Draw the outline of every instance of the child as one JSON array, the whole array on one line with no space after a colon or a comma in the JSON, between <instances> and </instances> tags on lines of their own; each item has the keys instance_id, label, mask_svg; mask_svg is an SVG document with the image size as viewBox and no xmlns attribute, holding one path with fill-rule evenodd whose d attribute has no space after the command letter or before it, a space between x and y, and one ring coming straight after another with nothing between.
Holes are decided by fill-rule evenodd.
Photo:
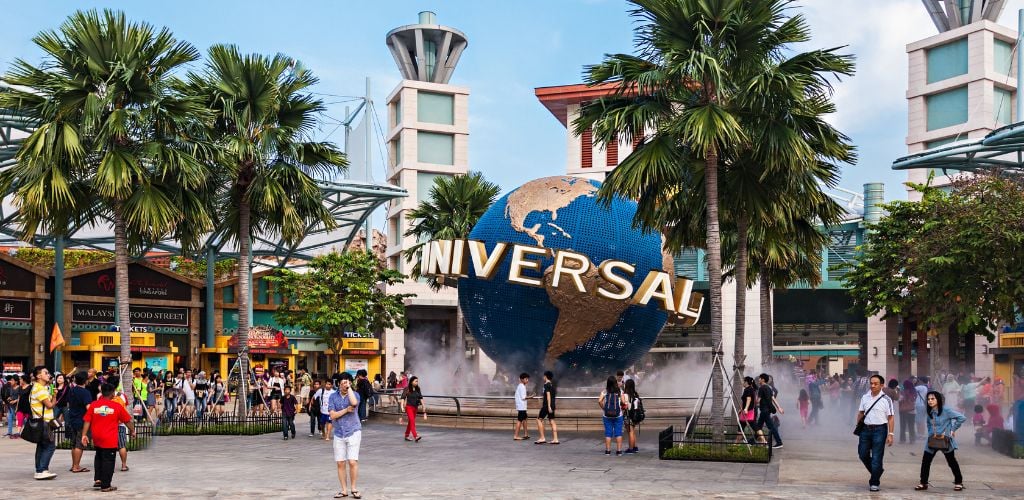
<instances>
[{"instance_id":1,"label":"child","mask_svg":"<svg viewBox=\"0 0 1024 500\"><path fill-rule=\"evenodd\" d=\"M94 475L94 487L103 492L109 492L118 490L111 483L114 470L115 458L119 445L119 425L123 424L128 426L131 437L135 437L136 433L134 423L122 404L113 401L115 390L114 385L104 384L101 387L101 397L87 407L84 417L84 425L82 433L82 446L88 446L88 437L91 431L95 452Z\"/></svg>"},{"instance_id":2,"label":"child","mask_svg":"<svg viewBox=\"0 0 1024 500\"><path fill-rule=\"evenodd\" d=\"M520 382L515 392L515 405L517 412L517 418L514 427L514 440L518 441L530 439L526 422L527 416L527 385L529 381L529 375L525 372L520 375ZM520 437L520 430L522 430L524 437Z\"/></svg>"},{"instance_id":3,"label":"child","mask_svg":"<svg viewBox=\"0 0 1024 500\"><path fill-rule=\"evenodd\" d=\"M810 399L808 393L806 389L801 389L798 398L798 408L800 413L802 424L802 428L806 428L808 419L809 407Z\"/></svg>"},{"instance_id":4,"label":"child","mask_svg":"<svg viewBox=\"0 0 1024 500\"><path fill-rule=\"evenodd\" d=\"M298 402L291 392L291 386L286 385L284 388L284 395L280 398L280 402L282 421L282 429L284 436L284 440L289 440L289 429L291 434L291 438L294 439L296 435L296 431L294 421Z\"/></svg>"}]
</instances>

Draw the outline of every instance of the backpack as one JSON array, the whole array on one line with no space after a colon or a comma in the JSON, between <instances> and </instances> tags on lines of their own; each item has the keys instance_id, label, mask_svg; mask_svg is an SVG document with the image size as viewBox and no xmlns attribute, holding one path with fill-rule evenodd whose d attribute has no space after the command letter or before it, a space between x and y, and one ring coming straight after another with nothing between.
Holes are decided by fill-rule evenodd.
<instances>
[{"instance_id":1,"label":"backpack","mask_svg":"<svg viewBox=\"0 0 1024 500\"><path fill-rule=\"evenodd\" d=\"M618 418L621 412L620 403L620 395L617 393L608 393L605 397L605 402L603 408L603 416L609 418Z\"/></svg>"},{"instance_id":2,"label":"backpack","mask_svg":"<svg viewBox=\"0 0 1024 500\"><path fill-rule=\"evenodd\" d=\"M629 416L630 422L634 425L639 424L644 421L645 417L645 412L644 407L642 402L642 398L638 398L632 403L632 407L629 412Z\"/></svg>"}]
</instances>

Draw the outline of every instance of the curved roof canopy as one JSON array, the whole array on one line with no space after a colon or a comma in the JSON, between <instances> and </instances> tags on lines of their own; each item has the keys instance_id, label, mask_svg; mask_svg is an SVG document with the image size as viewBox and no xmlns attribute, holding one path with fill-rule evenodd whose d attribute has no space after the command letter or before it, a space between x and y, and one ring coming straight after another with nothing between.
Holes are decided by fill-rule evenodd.
<instances>
[{"instance_id":1,"label":"curved roof canopy","mask_svg":"<svg viewBox=\"0 0 1024 500\"><path fill-rule=\"evenodd\" d=\"M337 228L327 231L322 227L309 227L305 238L296 246L287 246L277 237L257 235L252 243L253 255L261 264L282 267L299 267L315 255L333 248L347 248L358 231L372 212L391 200L408 196L405 189L389 184L342 180L318 182L324 198L324 205L333 214ZM30 120L7 110L0 110L0 171L14 165L16 154L21 142L34 128ZM94 225L71 228L65 242L66 248L87 248L112 251L114 238L111 221L102 219ZM0 246L13 246L26 244L17 228L17 208L10 193L3 193L0 208ZM238 256L237 247L224 234L214 233L206 238L204 249L214 248L219 258ZM143 256L152 251L183 254L179 242L172 240L162 240L141 251L135 258ZM31 241L32 245L44 248L54 246L55 236L46 234L37 234Z\"/></svg>"},{"instance_id":2,"label":"curved roof canopy","mask_svg":"<svg viewBox=\"0 0 1024 500\"><path fill-rule=\"evenodd\" d=\"M973 171L1000 171L1005 174L1018 175L1024 174L1024 122L1018 122L992 131L980 139L966 139L921 152L899 158L893 162L892 169L899 170L922 168L932 168L946 170Z\"/></svg>"}]
</instances>

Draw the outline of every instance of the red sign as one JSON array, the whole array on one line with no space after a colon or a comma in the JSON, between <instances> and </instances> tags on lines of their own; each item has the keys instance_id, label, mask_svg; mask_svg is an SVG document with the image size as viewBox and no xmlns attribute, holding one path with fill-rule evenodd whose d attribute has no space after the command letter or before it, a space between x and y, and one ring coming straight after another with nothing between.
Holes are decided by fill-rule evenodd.
<instances>
[{"instance_id":1,"label":"red sign","mask_svg":"<svg viewBox=\"0 0 1024 500\"><path fill-rule=\"evenodd\" d=\"M248 339L248 346L250 349L255 348L267 348L271 349L288 348L288 342L282 331L274 329L268 326L250 327ZM238 348L238 332L229 338L228 343L229 348Z\"/></svg>"},{"instance_id":2,"label":"red sign","mask_svg":"<svg viewBox=\"0 0 1024 500\"><path fill-rule=\"evenodd\" d=\"M342 355L372 356L380 355L380 352L376 350L370 350L348 349L342 349Z\"/></svg>"},{"instance_id":3,"label":"red sign","mask_svg":"<svg viewBox=\"0 0 1024 500\"><path fill-rule=\"evenodd\" d=\"M22 362L4 361L3 364L3 372L22 372L24 368Z\"/></svg>"}]
</instances>

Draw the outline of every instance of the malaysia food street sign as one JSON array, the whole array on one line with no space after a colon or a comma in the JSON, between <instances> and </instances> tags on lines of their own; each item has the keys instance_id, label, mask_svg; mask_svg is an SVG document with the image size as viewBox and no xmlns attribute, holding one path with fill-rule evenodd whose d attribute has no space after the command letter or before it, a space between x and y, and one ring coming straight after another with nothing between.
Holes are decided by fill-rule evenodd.
<instances>
[{"instance_id":1,"label":"malaysia food street sign","mask_svg":"<svg viewBox=\"0 0 1024 500\"><path fill-rule=\"evenodd\" d=\"M553 258L550 287L567 286L579 293L594 294L607 299L626 301L634 305L645 306L653 300L663 310L669 313L674 321L684 326L693 326L699 319L704 300L703 294L693 291L694 281L682 277L676 278L661 270L652 270L647 273L641 285L635 288L629 278L637 273L636 267L626 262L609 259L595 266L586 255L567 250L555 250L534 246L497 242L490 254L482 241L457 239L432 241L422 247L420 266L422 275L441 277L468 277L468 271L472 268L477 279L491 280L505 258L511 259L507 279L509 283L537 287L545 287L544 279L535 275L543 272L540 259ZM595 267L603 286L595 286L589 290L584 285L583 274ZM523 271L533 271L533 277Z\"/></svg>"},{"instance_id":2,"label":"malaysia food street sign","mask_svg":"<svg viewBox=\"0 0 1024 500\"><path fill-rule=\"evenodd\" d=\"M132 325L161 326L174 326L185 327L189 326L189 308L179 307L130 306L129 311ZM74 302L72 306L72 322L81 323L98 323L109 324L116 323L113 304Z\"/></svg>"}]
</instances>

